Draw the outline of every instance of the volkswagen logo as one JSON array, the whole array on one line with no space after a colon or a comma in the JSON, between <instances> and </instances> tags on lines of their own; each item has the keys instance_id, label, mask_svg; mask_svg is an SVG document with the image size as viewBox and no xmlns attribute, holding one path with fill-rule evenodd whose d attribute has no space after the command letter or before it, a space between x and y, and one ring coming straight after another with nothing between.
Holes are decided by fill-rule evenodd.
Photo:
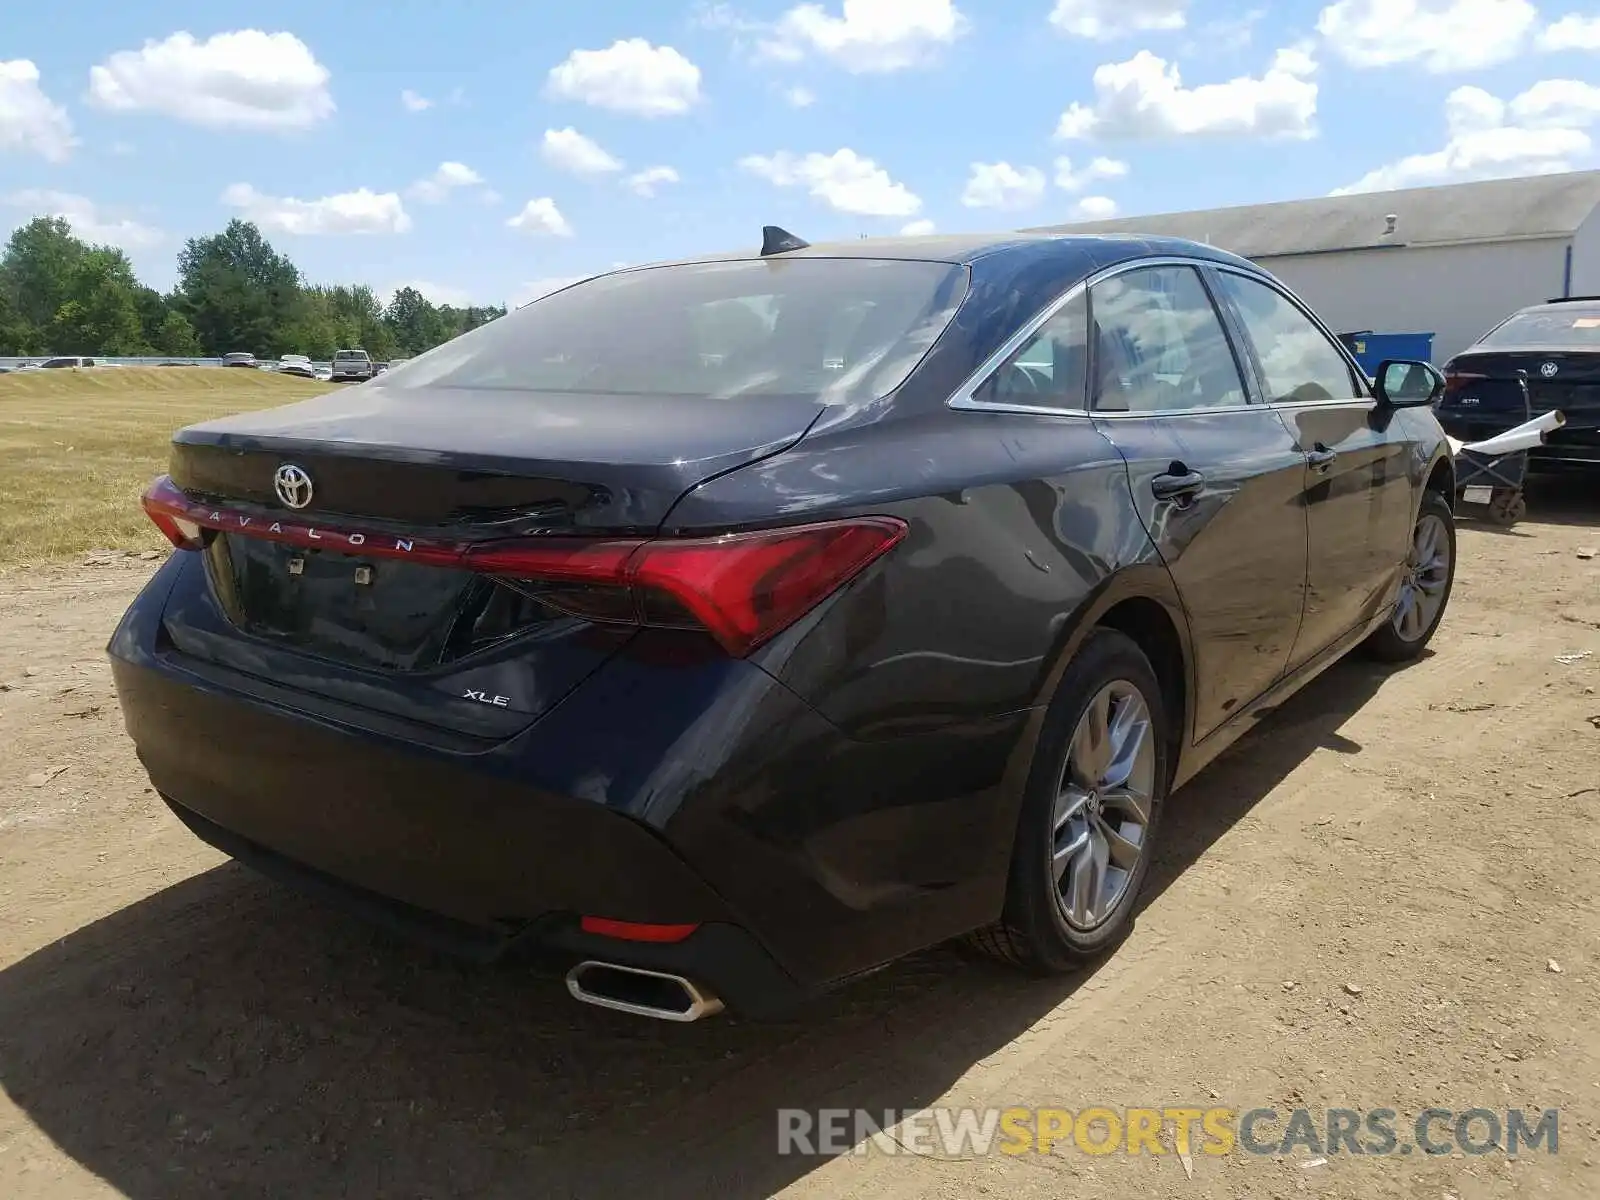
<instances>
[{"instance_id":1,"label":"volkswagen logo","mask_svg":"<svg viewBox=\"0 0 1600 1200\"><path fill-rule=\"evenodd\" d=\"M285 463L277 469L274 476L274 489L278 498L290 508L298 510L304 508L311 502L314 492L312 480L308 473L298 465Z\"/></svg>"},{"instance_id":2,"label":"volkswagen logo","mask_svg":"<svg viewBox=\"0 0 1600 1200\"><path fill-rule=\"evenodd\" d=\"M1540 368L1540 373L1543 377L1548 378L1555 376L1558 372L1558 364L1552 361L1545 361Z\"/></svg>"}]
</instances>

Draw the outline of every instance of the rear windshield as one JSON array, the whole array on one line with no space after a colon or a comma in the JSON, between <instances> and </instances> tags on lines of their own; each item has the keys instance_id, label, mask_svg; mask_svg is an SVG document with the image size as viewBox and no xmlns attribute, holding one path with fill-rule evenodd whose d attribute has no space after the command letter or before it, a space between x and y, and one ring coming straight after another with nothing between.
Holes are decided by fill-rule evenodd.
<instances>
[{"instance_id":1,"label":"rear windshield","mask_svg":"<svg viewBox=\"0 0 1600 1200\"><path fill-rule=\"evenodd\" d=\"M1568 308L1542 309L1518 313L1483 337L1479 344L1484 346L1521 347L1548 349L1579 349L1600 347L1600 306L1586 306Z\"/></svg>"},{"instance_id":2,"label":"rear windshield","mask_svg":"<svg viewBox=\"0 0 1600 1200\"><path fill-rule=\"evenodd\" d=\"M391 369L381 381L384 388L463 388L728 399L806 395L827 403L886 395L901 384L949 322L967 289L965 268L937 262L820 258L718 262L648 268L594 278L551 294Z\"/></svg>"},{"instance_id":3,"label":"rear windshield","mask_svg":"<svg viewBox=\"0 0 1600 1200\"><path fill-rule=\"evenodd\" d=\"M367 353L363 351L338 351L333 358L337 361L366 360L368 357Z\"/></svg>"}]
</instances>

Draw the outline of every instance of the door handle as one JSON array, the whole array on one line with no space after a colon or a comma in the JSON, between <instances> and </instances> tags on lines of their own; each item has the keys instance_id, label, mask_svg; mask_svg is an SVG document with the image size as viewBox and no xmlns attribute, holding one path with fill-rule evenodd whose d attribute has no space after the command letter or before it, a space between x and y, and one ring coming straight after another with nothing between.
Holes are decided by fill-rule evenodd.
<instances>
[{"instance_id":1,"label":"door handle","mask_svg":"<svg viewBox=\"0 0 1600 1200\"><path fill-rule=\"evenodd\" d=\"M1165 500L1174 499L1190 499L1204 487L1205 479L1203 475L1195 471L1175 472L1171 471L1154 476L1151 483L1152 491L1157 499Z\"/></svg>"},{"instance_id":2,"label":"door handle","mask_svg":"<svg viewBox=\"0 0 1600 1200\"><path fill-rule=\"evenodd\" d=\"M1306 457L1308 464L1311 468L1320 472L1325 472L1333 465L1337 458L1337 452L1318 442L1314 448L1306 453Z\"/></svg>"}]
</instances>

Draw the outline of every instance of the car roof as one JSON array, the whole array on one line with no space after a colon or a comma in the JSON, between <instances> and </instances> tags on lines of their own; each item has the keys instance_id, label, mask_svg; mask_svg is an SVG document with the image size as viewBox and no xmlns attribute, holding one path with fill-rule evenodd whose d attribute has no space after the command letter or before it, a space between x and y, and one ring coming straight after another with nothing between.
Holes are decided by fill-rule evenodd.
<instances>
[{"instance_id":1,"label":"car roof","mask_svg":"<svg viewBox=\"0 0 1600 1200\"><path fill-rule=\"evenodd\" d=\"M1516 311L1513 316L1534 313L1541 314L1570 313L1588 316L1600 313L1600 298L1587 298L1558 300L1526 306Z\"/></svg>"},{"instance_id":2,"label":"car roof","mask_svg":"<svg viewBox=\"0 0 1600 1200\"><path fill-rule=\"evenodd\" d=\"M1028 263L1080 259L1087 266L1099 261L1168 256L1195 257L1258 270L1250 261L1215 247L1185 239L1131 233L1103 235L1032 233L991 233L859 238L852 240L820 243L781 253L781 258L849 258L944 262L968 266L985 259L1003 258L1020 267ZM646 266L685 265L702 262L760 260L759 240L749 250L694 256Z\"/></svg>"}]
</instances>

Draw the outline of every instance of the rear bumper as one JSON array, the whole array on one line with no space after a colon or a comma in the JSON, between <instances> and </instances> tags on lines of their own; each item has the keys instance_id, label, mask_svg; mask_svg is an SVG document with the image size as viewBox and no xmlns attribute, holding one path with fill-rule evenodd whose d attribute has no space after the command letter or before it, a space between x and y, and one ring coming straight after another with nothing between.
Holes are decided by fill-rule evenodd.
<instances>
[{"instance_id":1,"label":"rear bumper","mask_svg":"<svg viewBox=\"0 0 1600 1200\"><path fill-rule=\"evenodd\" d=\"M809 998L806 992L746 930L724 921L703 924L687 938L674 944L626 943L584 932L574 917L555 913L516 929L490 930L410 905L314 869L248 839L163 796L171 810L195 836L268 877L287 884L412 941L474 962L546 962L565 968L580 961L597 960L683 975L710 990L732 1010L758 1018L782 1017Z\"/></svg>"},{"instance_id":2,"label":"rear bumper","mask_svg":"<svg viewBox=\"0 0 1600 1200\"><path fill-rule=\"evenodd\" d=\"M244 860L450 949L483 959L547 951L684 974L706 984L737 1012L770 1013L858 973L993 920L1003 896L1011 833L999 820L1005 769L1027 715L1019 714L936 736L909 736L878 743L852 742L759 666L722 659L694 664L615 658L523 732L488 749L454 750L370 726L323 703L315 715L264 692L259 683L189 659L174 647L162 621L168 597L191 556L175 555L130 609L108 647L126 726L154 786L197 835ZM697 924L699 929L681 944L647 944L585 935L578 928L583 915L650 924Z\"/></svg>"}]
</instances>

